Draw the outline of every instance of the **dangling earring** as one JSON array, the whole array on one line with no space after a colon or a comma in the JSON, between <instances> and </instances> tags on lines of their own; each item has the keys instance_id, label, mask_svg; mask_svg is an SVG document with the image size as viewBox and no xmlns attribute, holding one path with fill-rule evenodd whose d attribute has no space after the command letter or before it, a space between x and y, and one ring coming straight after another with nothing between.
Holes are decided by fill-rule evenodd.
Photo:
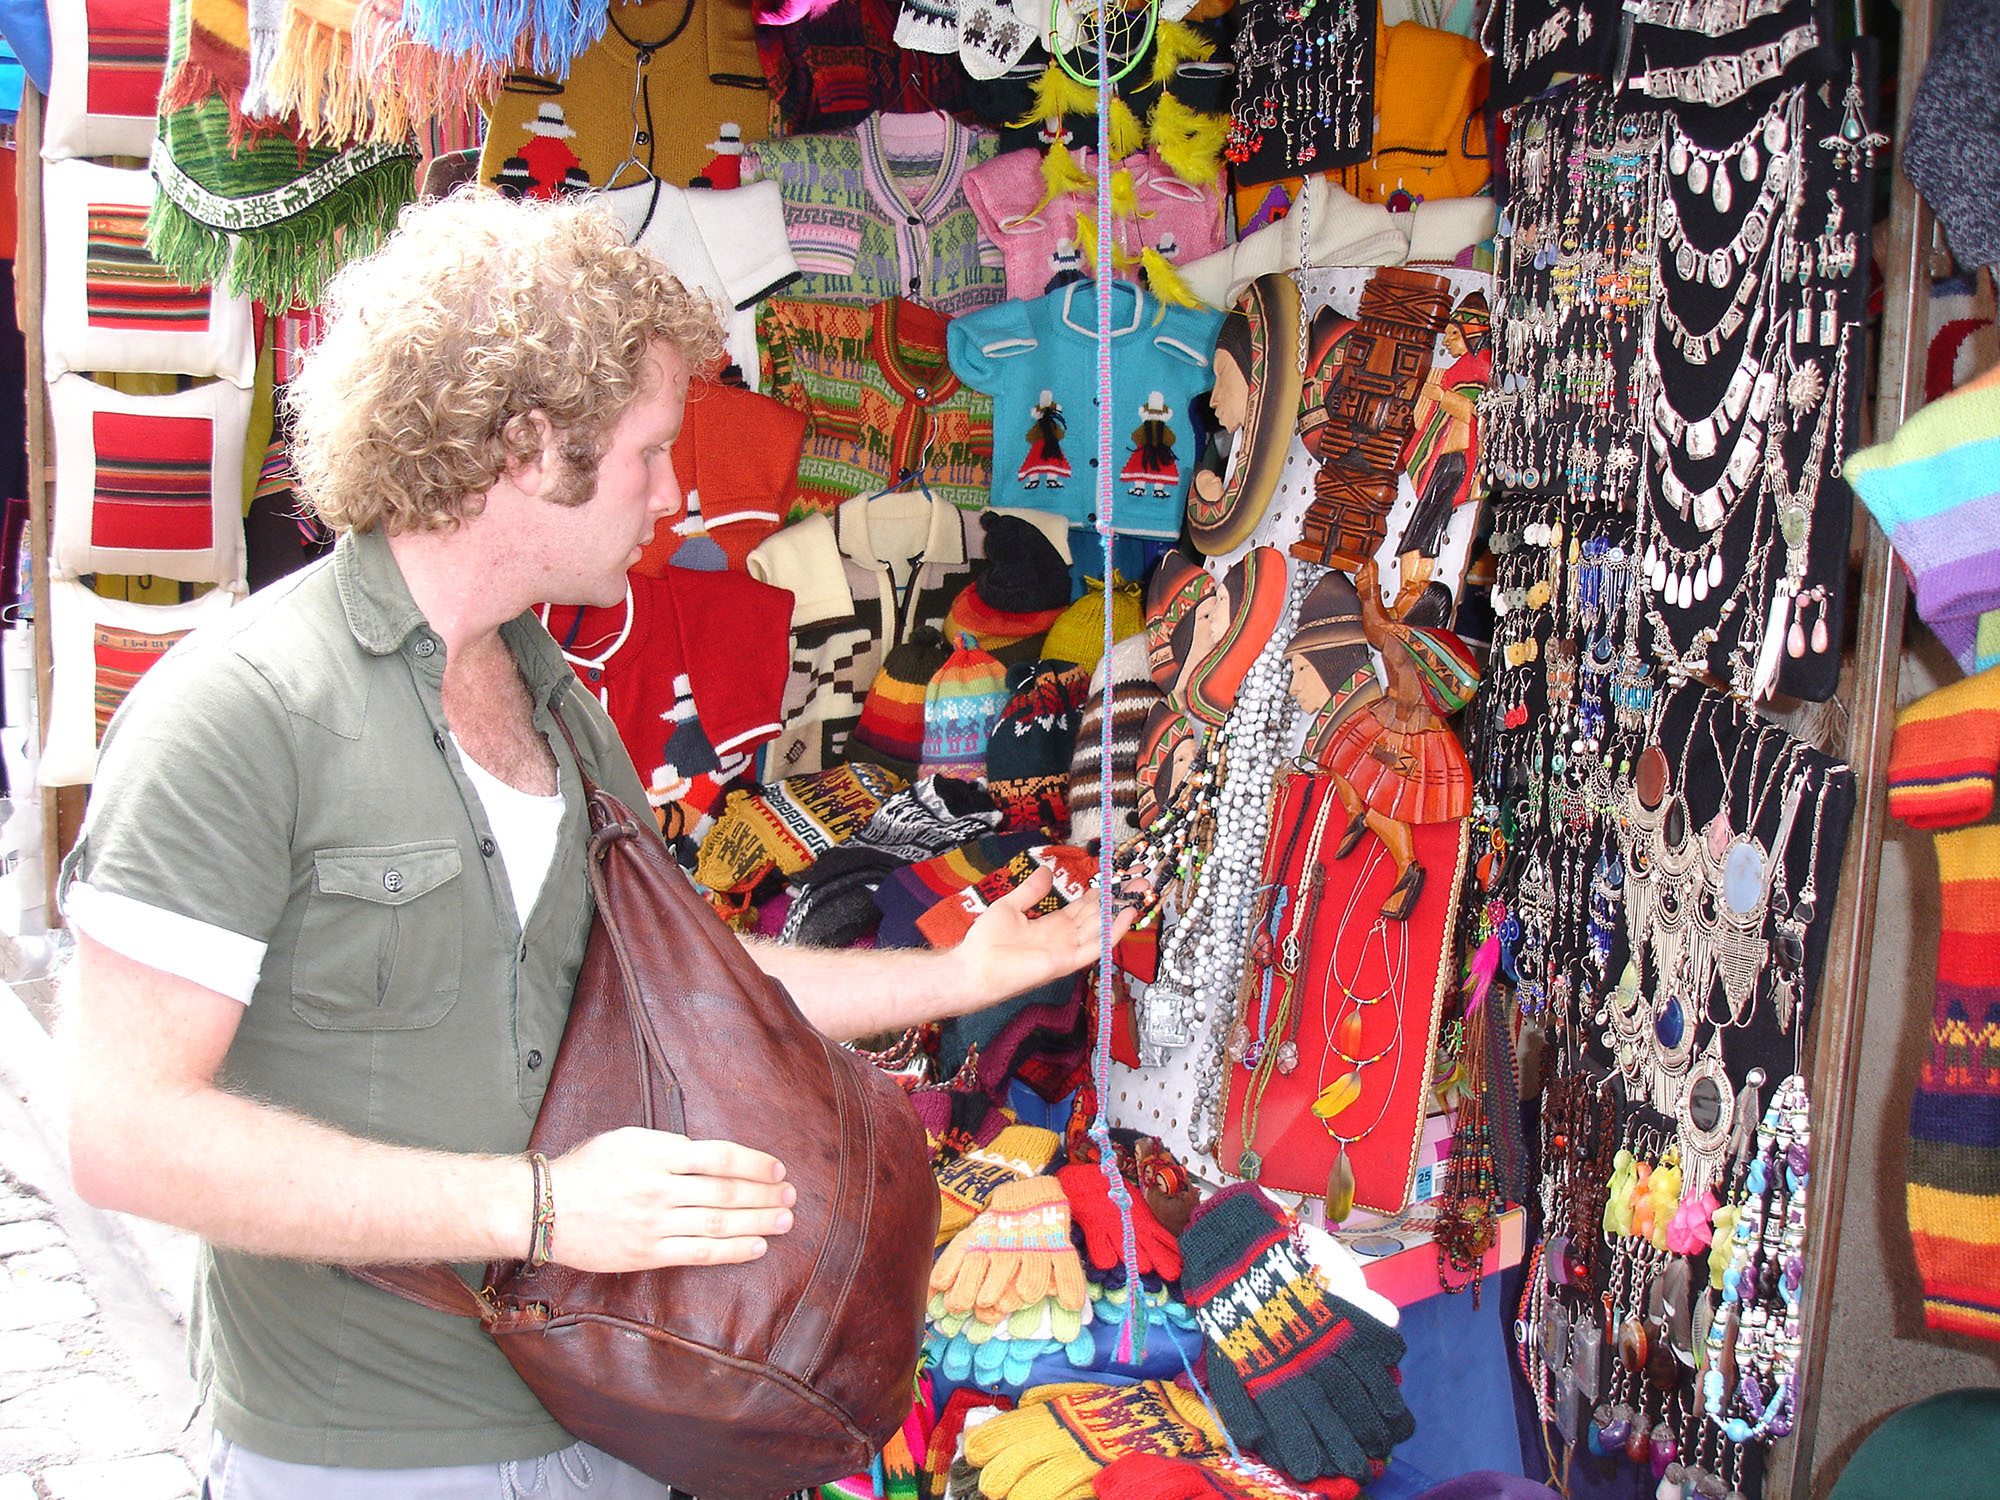
<instances>
[{"instance_id":1,"label":"dangling earring","mask_svg":"<svg viewBox=\"0 0 2000 1500\"><path fill-rule=\"evenodd\" d=\"M1803 621L1807 607L1806 598L1802 595L1793 600L1792 619L1787 632L1786 643L1787 655L1794 659L1802 658L1806 654L1807 642Z\"/></svg>"},{"instance_id":2,"label":"dangling earring","mask_svg":"<svg viewBox=\"0 0 2000 1500\"><path fill-rule=\"evenodd\" d=\"M1819 610L1818 618L1811 632L1811 650L1816 654L1824 655L1829 650L1829 602L1827 591L1822 588L1814 588Z\"/></svg>"}]
</instances>

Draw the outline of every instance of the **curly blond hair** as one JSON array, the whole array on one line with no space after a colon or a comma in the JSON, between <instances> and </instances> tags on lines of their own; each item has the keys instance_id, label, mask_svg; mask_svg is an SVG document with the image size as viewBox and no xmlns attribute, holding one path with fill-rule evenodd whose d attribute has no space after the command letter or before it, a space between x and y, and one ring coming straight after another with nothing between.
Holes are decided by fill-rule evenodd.
<instances>
[{"instance_id":1,"label":"curly blond hair","mask_svg":"<svg viewBox=\"0 0 2000 1500\"><path fill-rule=\"evenodd\" d=\"M611 426L649 384L648 352L662 342L675 350L690 373L707 373L723 349L719 316L711 301L684 288L653 255L628 245L618 222L587 199L520 203L480 187L406 209L397 231L376 253L345 265L327 289L323 335L286 391L293 418L291 453L302 499L330 528L365 532L381 525L388 534L449 529L473 513L508 466L539 453L543 435L531 413L543 413L559 440L566 470L550 499L577 505L589 499Z\"/></svg>"}]
</instances>

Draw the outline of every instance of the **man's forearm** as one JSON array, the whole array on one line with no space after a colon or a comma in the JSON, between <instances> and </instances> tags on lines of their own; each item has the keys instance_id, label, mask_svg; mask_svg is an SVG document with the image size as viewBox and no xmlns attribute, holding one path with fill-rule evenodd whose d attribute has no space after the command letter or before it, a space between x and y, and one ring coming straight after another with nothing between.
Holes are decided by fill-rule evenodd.
<instances>
[{"instance_id":1,"label":"man's forearm","mask_svg":"<svg viewBox=\"0 0 2000 1500\"><path fill-rule=\"evenodd\" d=\"M919 1023L965 1013L1001 997L976 994L955 951L800 948L746 936L744 945L763 971L785 986L808 1020L826 1036L842 1041L900 1030Z\"/></svg>"},{"instance_id":2,"label":"man's forearm","mask_svg":"<svg viewBox=\"0 0 2000 1500\"><path fill-rule=\"evenodd\" d=\"M96 1090L72 1115L72 1152L81 1191L94 1202L193 1231L212 1243L253 1253L337 1264L378 1261L481 1260L524 1255L528 1248L533 1192L531 1171L524 1158L464 1155L400 1148L354 1137L321 1123L219 1090L203 1089L177 1096L113 1099Z\"/></svg>"}]
</instances>

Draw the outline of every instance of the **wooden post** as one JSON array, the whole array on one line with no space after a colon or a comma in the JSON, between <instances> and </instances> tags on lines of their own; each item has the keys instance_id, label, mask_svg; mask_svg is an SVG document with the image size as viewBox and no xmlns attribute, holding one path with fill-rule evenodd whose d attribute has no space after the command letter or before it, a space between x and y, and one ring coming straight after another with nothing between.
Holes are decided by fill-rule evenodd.
<instances>
[{"instance_id":1,"label":"wooden post","mask_svg":"<svg viewBox=\"0 0 2000 1500\"><path fill-rule=\"evenodd\" d=\"M1886 797L1886 769L1894 727L1907 583L1887 538L1864 507L1856 503L1856 525L1865 536L1847 753L1858 786L1814 1030L1810 1073L1813 1170L1807 1205L1807 1276L1803 1290L1798 1388L1803 1393L1792 1437L1775 1450L1767 1494L1811 1500L1820 1380L1825 1368L1848 1184L1846 1166L1852 1143L1863 1014L1869 976ZM1890 222L1873 438L1884 440L1922 403L1933 215L1900 169L1910 106L1929 53L1934 21L1932 0L1913 0L1903 8Z\"/></svg>"}]
</instances>

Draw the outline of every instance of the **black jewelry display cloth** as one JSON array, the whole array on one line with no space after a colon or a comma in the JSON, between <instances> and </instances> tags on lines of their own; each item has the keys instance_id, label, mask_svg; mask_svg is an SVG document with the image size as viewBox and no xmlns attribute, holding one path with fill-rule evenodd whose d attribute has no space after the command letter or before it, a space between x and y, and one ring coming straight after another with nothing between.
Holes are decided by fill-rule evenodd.
<instances>
[{"instance_id":1,"label":"black jewelry display cloth","mask_svg":"<svg viewBox=\"0 0 2000 1500\"><path fill-rule=\"evenodd\" d=\"M1559 75L1606 78L1612 69L1621 25L1620 0L1497 0L1488 11L1481 42L1492 57L1490 107L1498 112L1541 95Z\"/></svg>"},{"instance_id":2,"label":"black jewelry display cloth","mask_svg":"<svg viewBox=\"0 0 2000 1500\"><path fill-rule=\"evenodd\" d=\"M1241 24L1234 44L1236 94L1226 152L1237 185L1263 184L1294 175L1321 173L1368 158L1372 154L1375 106L1377 0L1252 0L1240 8Z\"/></svg>"},{"instance_id":3,"label":"black jewelry display cloth","mask_svg":"<svg viewBox=\"0 0 2000 1500\"><path fill-rule=\"evenodd\" d=\"M1838 477L1841 458L1858 440L1865 357L1866 244L1873 185L1865 60L1857 55L1832 72L1801 69L1767 104L1726 111L1681 107L1666 114L1656 212L1659 286L1640 379L1646 443L1639 529L1646 584L1645 647L1672 678L1708 675L1745 700L1781 692L1810 700L1829 697L1837 681L1852 495Z\"/></svg>"}]
</instances>

